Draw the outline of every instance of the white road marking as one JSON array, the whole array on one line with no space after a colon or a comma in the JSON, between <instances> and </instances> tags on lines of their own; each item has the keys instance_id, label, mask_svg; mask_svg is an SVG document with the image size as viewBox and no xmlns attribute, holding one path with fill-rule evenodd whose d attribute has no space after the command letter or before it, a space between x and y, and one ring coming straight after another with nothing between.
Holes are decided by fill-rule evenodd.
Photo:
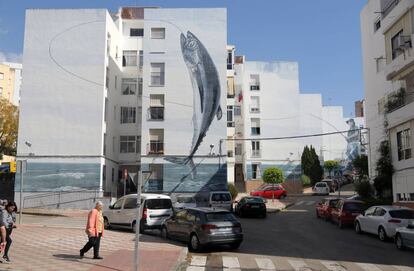
<instances>
[{"instance_id":1,"label":"white road marking","mask_svg":"<svg viewBox=\"0 0 414 271\"><path fill-rule=\"evenodd\" d=\"M336 262L330 261L321 261L321 265L322 263L328 270L333 271L347 271L347 269L341 265Z\"/></svg>"},{"instance_id":2,"label":"white road marking","mask_svg":"<svg viewBox=\"0 0 414 271\"><path fill-rule=\"evenodd\" d=\"M295 271L312 271L312 269L311 268L307 266L305 262L301 260L288 260L288 263L293 267Z\"/></svg>"},{"instance_id":3,"label":"white road marking","mask_svg":"<svg viewBox=\"0 0 414 271\"><path fill-rule=\"evenodd\" d=\"M393 266L394 268L400 271L413 271L414 269L410 267L406 266Z\"/></svg>"},{"instance_id":4,"label":"white road marking","mask_svg":"<svg viewBox=\"0 0 414 271\"><path fill-rule=\"evenodd\" d=\"M313 205L315 202L316 201L310 201L305 204L308 206Z\"/></svg>"},{"instance_id":5,"label":"white road marking","mask_svg":"<svg viewBox=\"0 0 414 271\"><path fill-rule=\"evenodd\" d=\"M259 269L262 270L274 270L276 269L273 263L270 259L266 258L255 258L256 263Z\"/></svg>"},{"instance_id":6,"label":"white road marking","mask_svg":"<svg viewBox=\"0 0 414 271\"><path fill-rule=\"evenodd\" d=\"M207 256L192 256L191 263L190 265L193 266L204 266L202 267L206 266L207 258Z\"/></svg>"},{"instance_id":7,"label":"white road marking","mask_svg":"<svg viewBox=\"0 0 414 271\"><path fill-rule=\"evenodd\" d=\"M222 270L240 270L240 264L237 258L238 257L230 257L224 256L222 257L223 265L224 269Z\"/></svg>"},{"instance_id":8,"label":"white road marking","mask_svg":"<svg viewBox=\"0 0 414 271\"><path fill-rule=\"evenodd\" d=\"M197 266L191 266L187 267L186 271L205 271L205 267Z\"/></svg>"},{"instance_id":9,"label":"white road marking","mask_svg":"<svg viewBox=\"0 0 414 271\"><path fill-rule=\"evenodd\" d=\"M304 203L304 201L300 201L294 204L295 205L300 205Z\"/></svg>"},{"instance_id":10,"label":"white road marking","mask_svg":"<svg viewBox=\"0 0 414 271\"><path fill-rule=\"evenodd\" d=\"M381 271L381 269L377 267L377 266L373 264L363 263L355 263L359 266L366 271Z\"/></svg>"}]
</instances>

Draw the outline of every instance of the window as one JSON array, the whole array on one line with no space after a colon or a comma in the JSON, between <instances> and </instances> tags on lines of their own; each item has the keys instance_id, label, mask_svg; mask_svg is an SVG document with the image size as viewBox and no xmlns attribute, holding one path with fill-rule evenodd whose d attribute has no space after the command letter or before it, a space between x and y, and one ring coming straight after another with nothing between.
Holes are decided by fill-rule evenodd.
<instances>
[{"instance_id":1,"label":"window","mask_svg":"<svg viewBox=\"0 0 414 271\"><path fill-rule=\"evenodd\" d=\"M392 59L394 59L399 56L399 55L403 53L403 50L401 50L401 41L405 40L404 39L403 34L403 30L400 30L398 33L391 38L392 54Z\"/></svg>"},{"instance_id":2,"label":"window","mask_svg":"<svg viewBox=\"0 0 414 271\"><path fill-rule=\"evenodd\" d=\"M139 52L139 69L142 70L144 57L143 55L143 51L141 49Z\"/></svg>"},{"instance_id":3,"label":"window","mask_svg":"<svg viewBox=\"0 0 414 271\"><path fill-rule=\"evenodd\" d=\"M386 212L384 209L377 207L376 210L375 210L373 215L376 216L384 216Z\"/></svg>"},{"instance_id":4,"label":"window","mask_svg":"<svg viewBox=\"0 0 414 271\"><path fill-rule=\"evenodd\" d=\"M233 68L233 53L231 50L229 53L228 51L227 64L227 70L232 70Z\"/></svg>"},{"instance_id":5,"label":"window","mask_svg":"<svg viewBox=\"0 0 414 271\"><path fill-rule=\"evenodd\" d=\"M106 76L105 85L108 90L109 87L109 75L110 77L109 72L109 67L106 67Z\"/></svg>"},{"instance_id":6,"label":"window","mask_svg":"<svg viewBox=\"0 0 414 271\"><path fill-rule=\"evenodd\" d=\"M122 85L121 87L122 91L122 95L134 95L136 94L137 84L137 80L133 78L122 78Z\"/></svg>"},{"instance_id":7,"label":"window","mask_svg":"<svg viewBox=\"0 0 414 271\"><path fill-rule=\"evenodd\" d=\"M117 88L117 76L114 76L114 84L116 90Z\"/></svg>"},{"instance_id":8,"label":"window","mask_svg":"<svg viewBox=\"0 0 414 271\"><path fill-rule=\"evenodd\" d=\"M260 178L260 165L258 164L252 164L252 179L256 179Z\"/></svg>"},{"instance_id":9,"label":"window","mask_svg":"<svg viewBox=\"0 0 414 271\"><path fill-rule=\"evenodd\" d=\"M381 26L381 21L379 17L375 22L374 25L374 32L376 32Z\"/></svg>"},{"instance_id":10,"label":"window","mask_svg":"<svg viewBox=\"0 0 414 271\"><path fill-rule=\"evenodd\" d=\"M141 136L137 136L136 145L136 153L141 153Z\"/></svg>"},{"instance_id":11,"label":"window","mask_svg":"<svg viewBox=\"0 0 414 271\"><path fill-rule=\"evenodd\" d=\"M260 141L253 141L251 142L252 144L252 157L260 157Z\"/></svg>"},{"instance_id":12,"label":"window","mask_svg":"<svg viewBox=\"0 0 414 271\"><path fill-rule=\"evenodd\" d=\"M144 35L144 29L140 28L130 28L130 36L133 37L143 37Z\"/></svg>"},{"instance_id":13,"label":"window","mask_svg":"<svg viewBox=\"0 0 414 271\"><path fill-rule=\"evenodd\" d=\"M120 153L135 153L136 149L136 137L134 136L120 136Z\"/></svg>"},{"instance_id":14,"label":"window","mask_svg":"<svg viewBox=\"0 0 414 271\"><path fill-rule=\"evenodd\" d=\"M116 169L112 168L112 174L111 179L113 183L115 179L115 170Z\"/></svg>"},{"instance_id":15,"label":"window","mask_svg":"<svg viewBox=\"0 0 414 271\"><path fill-rule=\"evenodd\" d=\"M125 198L124 209L135 209L137 206L137 198L133 197L134 198Z\"/></svg>"},{"instance_id":16,"label":"window","mask_svg":"<svg viewBox=\"0 0 414 271\"><path fill-rule=\"evenodd\" d=\"M252 113L256 113L260 112L259 96L251 96L251 100L250 111Z\"/></svg>"},{"instance_id":17,"label":"window","mask_svg":"<svg viewBox=\"0 0 414 271\"><path fill-rule=\"evenodd\" d=\"M398 156L398 161L410 159L411 157L411 134L410 129L406 129L397 133L397 140Z\"/></svg>"},{"instance_id":18,"label":"window","mask_svg":"<svg viewBox=\"0 0 414 271\"><path fill-rule=\"evenodd\" d=\"M102 173L103 187L107 186L106 185L106 165L103 165L102 168Z\"/></svg>"},{"instance_id":19,"label":"window","mask_svg":"<svg viewBox=\"0 0 414 271\"><path fill-rule=\"evenodd\" d=\"M103 141L104 141L103 144L103 155L106 155L106 143L107 139L106 141L107 136L105 132L104 134Z\"/></svg>"},{"instance_id":20,"label":"window","mask_svg":"<svg viewBox=\"0 0 414 271\"><path fill-rule=\"evenodd\" d=\"M165 28L151 28L151 38L154 39L165 39Z\"/></svg>"},{"instance_id":21,"label":"window","mask_svg":"<svg viewBox=\"0 0 414 271\"><path fill-rule=\"evenodd\" d=\"M121 107L121 124L128 123L135 123L136 121L136 108L134 107Z\"/></svg>"},{"instance_id":22,"label":"window","mask_svg":"<svg viewBox=\"0 0 414 271\"><path fill-rule=\"evenodd\" d=\"M143 80L142 78L138 78L138 95L141 96L142 96L143 90Z\"/></svg>"},{"instance_id":23,"label":"window","mask_svg":"<svg viewBox=\"0 0 414 271\"><path fill-rule=\"evenodd\" d=\"M254 135L260 135L260 119L258 118L252 118L251 121L251 134Z\"/></svg>"},{"instance_id":24,"label":"window","mask_svg":"<svg viewBox=\"0 0 414 271\"><path fill-rule=\"evenodd\" d=\"M160 94L162 95L156 94L158 95L150 95L150 107L148 110L148 120L164 120L164 95Z\"/></svg>"},{"instance_id":25,"label":"window","mask_svg":"<svg viewBox=\"0 0 414 271\"><path fill-rule=\"evenodd\" d=\"M124 201L124 199L121 199L116 202L114 204L112 208L113 209L121 209L122 205Z\"/></svg>"},{"instance_id":26,"label":"window","mask_svg":"<svg viewBox=\"0 0 414 271\"><path fill-rule=\"evenodd\" d=\"M154 86L164 86L164 76L165 64L163 63L151 63L151 85Z\"/></svg>"},{"instance_id":27,"label":"window","mask_svg":"<svg viewBox=\"0 0 414 271\"><path fill-rule=\"evenodd\" d=\"M0 73L0 80L4 80L4 73Z\"/></svg>"},{"instance_id":28,"label":"window","mask_svg":"<svg viewBox=\"0 0 414 271\"><path fill-rule=\"evenodd\" d=\"M242 155L242 144L238 143L236 143L235 148L235 155Z\"/></svg>"},{"instance_id":29,"label":"window","mask_svg":"<svg viewBox=\"0 0 414 271\"><path fill-rule=\"evenodd\" d=\"M233 117L233 106L227 106L227 127L235 127L235 125Z\"/></svg>"},{"instance_id":30,"label":"window","mask_svg":"<svg viewBox=\"0 0 414 271\"><path fill-rule=\"evenodd\" d=\"M241 106L234 106L234 116L241 116Z\"/></svg>"},{"instance_id":31,"label":"window","mask_svg":"<svg viewBox=\"0 0 414 271\"><path fill-rule=\"evenodd\" d=\"M2 97L3 93L3 89L4 88L0 87L0 99Z\"/></svg>"},{"instance_id":32,"label":"window","mask_svg":"<svg viewBox=\"0 0 414 271\"><path fill-rule=\"evenodd\" d=\"M149 129L150 138L150 142L148 152L150 154L163 154L164 152L164 130L162 129Z\"/></svg>"},{"instance_id":33,"label":"window","mask_svg":"<svg viewBox=\"0 0 414 271\"><path fill-rule=\"evenodd\" d=\"M107 37L107 54L109 57L110 53L111 41L111 36L108 32Z\"/></svg>"},{"instance_id":34,"label":"window","mask_svg":"<svg viewBox=\"0 0 414 271\"><path fill-rule=\"evenodd\" d=\"M255 91L261 90L260 89L260 79L259 74L251 74L250 77L250 90Z\"/></svg>"},{"instance_id":35,"label":"window","mask_svg":"<svg viewBox=\"0 0 414 271\"><path fill-rule=\"evenodd\" d=\"M124 67L127 66L137 66L137 51L123 51L123 55L122 64Z\"/></svg>"}]
</instances>

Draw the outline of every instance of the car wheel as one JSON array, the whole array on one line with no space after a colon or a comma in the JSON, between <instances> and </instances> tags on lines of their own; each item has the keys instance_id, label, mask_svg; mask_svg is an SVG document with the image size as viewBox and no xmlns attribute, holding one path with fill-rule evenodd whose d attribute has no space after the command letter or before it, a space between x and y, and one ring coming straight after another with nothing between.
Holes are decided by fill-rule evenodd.
<instances>
[{"instance_id":1,"label":"car wheel","mask_svg":"<svg viewBox=\"0 0 414 271\"><path fill-rule=\"evenodd\" d=\"M198 238L196 234L192 234L190 237L189 243L188 244L188 248L190 251L191 252L197 252L201 250L201 246Z\"/></svg>"},{"instance_id":2,"label":"car wheel","mask_svg":"<svg viewBox=\"0 0 414 271\"><path fill-rule=\"evenodd\" d=\"M344 228L344 224L342 223L341 219L338 219L338 226L341 230L342 229Z\"/></svg>"},{"instance_id":3,"label":"car wheel","mask_svg":"<svg viewBox=\"0 0 414 271\"><path fill-rule=\"evenodd\" d=\"M317 218L321 218L317 210L316 212L316 216Z\"/></svg>"},{"instance_id":4,"label":"car wheel","mask_svg":"<svg viewBox=\"0 0 414 271\"><path fill-rule=\"evenodd\" d=\"M382 227L380 227L378 231L378 236L380 240L384 242L388 240L388 237L386 233L384 228Z\"/></svg>"},{"instance_id":5,"label":"car wheel","mask_svg":"<svg viewBox=\"0 0 414 271\"><path fill-rule=\"evenodd\" d=\"M231 249L238 249L240 247L241 243L242 242L238 242L234 243L231 243L230 246Z\"/></svg>"},{"instance_id":6,"label":"car wheel","mask_svg":"<svg viewBox=\"0 0 414 271\"><path fill-rule=\"evenodd\" d=\"M107 217L104 217L104 229L111 229L111 226Z\"/></svg>"},{"instance_id":7,"label":"car wheel","mask_svg":"<svg viewBox=\"0 0 414 271\"><path fill-rule=\"evenodd\" d=\"M395 238L395 242L397 249L403 250L405 248L404 245L403 240L400 234L397 234Z\"/></svg>"},{"instance_id":8,"label":"car wheel","mask_svg":"<svg viewBox=\"0 0 414 271\"><path fill-rule=\"evenodd\" d=\"M137 231L136 226L136 222L135 220L132 224L132 227L131 228L133 233L136 233L136 229Z\"/></svg>"},{"instance_id":9,"label":"car wheel","mask_svg":"<svg viewBox=\"0 0 414 271\"><path fill-rule=\"evenodd\" d=\"M161 230L161 237L164 239L169 239L168 231L166 227L167 226L163 226Z\"/></svg>"},{"instance_id":10,"label":"car wheel","mask_svg":"<svg viewBox=\"0 0 414 271\"><path fill-rule=\"evenodd\" d=\"M356 220L355 227L355 232L358 234L362 234L362 229L361 231L360 223L357 221Z\"/></svg>"}]
</instances>

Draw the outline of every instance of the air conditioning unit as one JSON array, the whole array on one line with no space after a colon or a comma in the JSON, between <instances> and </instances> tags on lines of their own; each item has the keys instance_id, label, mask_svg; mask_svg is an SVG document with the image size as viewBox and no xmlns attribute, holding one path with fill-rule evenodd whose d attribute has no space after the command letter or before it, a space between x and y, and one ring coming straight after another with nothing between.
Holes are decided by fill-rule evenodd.
<instances>
[{"instance_id":1,"label":"air conditioning unit","mask_svg":"<svg viewBox=\"0 0 414 271\"><path fill-rule=\"evenodd\" d=\"M411 41L411 37L409 36L399 36L397 40L397 47L401 49L405 49L413 47L412 46Z\"/></svg>"}]
</instances>

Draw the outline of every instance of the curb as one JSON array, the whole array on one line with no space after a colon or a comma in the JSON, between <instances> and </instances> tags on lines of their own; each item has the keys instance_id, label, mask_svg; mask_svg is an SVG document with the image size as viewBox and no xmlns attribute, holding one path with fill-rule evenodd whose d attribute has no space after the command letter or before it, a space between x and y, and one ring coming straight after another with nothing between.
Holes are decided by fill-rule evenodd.
<instances>
[{"instance_id":1,"label":"curb","mask_svg":"<svg viewBox=\"0 0 414 271\"><path fill-rule=\"evenodd\" d=\"M267 209L267 213L277 213L294 205L296 203L294 202L290 202L292 203L288 203L285 205L286 206L280 209Z\"/></svg>"},{"instance_id":2,"label":"curb","mask_svg":"<svg viewBox=\"0 0 414 271\"><path fill-rule=\"evenodd\" d=\"M181 251L178 259L176 264L175 264L171 270L172 271L179 271L184 269L182 268L187 266L186 261L186 260L188 256L188 249L187 247L183 247Z\"/></svg>"},{"instance_id":3,"label":"curb","mask_svg":"<svg viewBox=\"0 0 414 271\"><path fill-rule=\"evenodd\" d=\"M68 215L53 213L47 213L33 212L29 212L23 211L22 214L31 215L41 216L45 216L62 217L69 217Z\"/></svg>"}]
</instances>

